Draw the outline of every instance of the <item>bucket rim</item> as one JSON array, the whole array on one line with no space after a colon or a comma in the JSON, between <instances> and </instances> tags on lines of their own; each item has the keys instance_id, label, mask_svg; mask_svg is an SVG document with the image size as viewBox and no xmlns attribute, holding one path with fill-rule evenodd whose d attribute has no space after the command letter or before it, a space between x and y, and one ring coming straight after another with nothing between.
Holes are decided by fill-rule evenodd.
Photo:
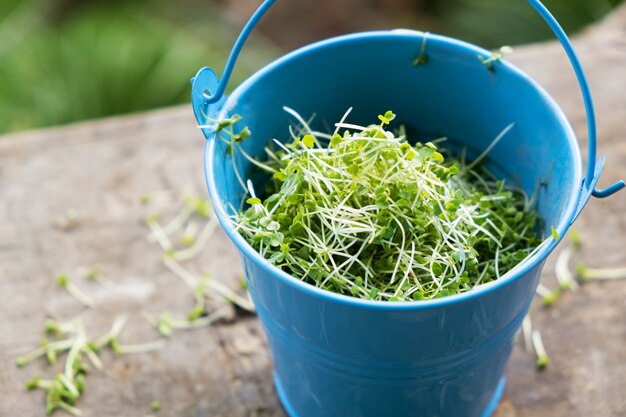
<instances>
[{"instance_id":1,"label":"bucket rim","mask_svg":"<svg viewBox=\"0 0 626 417\"><path fill-rule=\"evenodd\" d=\"M573 189L569 192L570 200L563 212L558 225L553 226L558 233L559 239L542 243L537 251L523 261L523 265L488 283L482 284L468 291L440 298L427 300L393 302L362 299L325 290L291 276L266 260L236 231L219 197L213 174L215 145L214 134L206 141L204 156L205 178L215 214L225 232L241 253L274 278L289 286L310 296L319 297L325 301L344 304L357 308L388 310L418 310L442 307L467 302L497 290L516 281L544 262L565 235L575 218L582 191L582 161L579 144L572 128L563 111L542 86L516 66L505 60L501 60L499 70L506 70L530 85L537 91L556 117L565 132L568 144L574 160L573 165L575 179ZM491 55L490 51L468 42L451 37L409 29L393 29L358 32L330 38L307 45L290 52L269 63L252 75L242 83L229 95L218 113L218 119L228 117L228 109L239 102L239 98L244 92L267 74L305 54L313 53L321 49L345 43L360 41L401 38L418 38L420 43L424 36L428 36L428 42L450 46L478 56Z\"/></svg>"}]
</instances>

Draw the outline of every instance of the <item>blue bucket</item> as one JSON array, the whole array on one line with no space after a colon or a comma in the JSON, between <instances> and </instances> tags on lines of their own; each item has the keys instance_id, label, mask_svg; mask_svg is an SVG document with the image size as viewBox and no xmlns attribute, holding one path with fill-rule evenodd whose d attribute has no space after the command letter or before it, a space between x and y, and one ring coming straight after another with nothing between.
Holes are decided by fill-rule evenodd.
<instances>
[{"instance_id":1,"label":"blue bucket","mask_svg":"<svg viewBox=\"0 0 626 417\"><path fill-rule=\"evenodd\" d=\"M605 160L596 160L595 118L588 86L576 55L560 26L538 0L528 1L544 17L566 49L582 87L589 123L589 163L584 176L579 146L570 125L555 102L537 83L508 62L497 62L492 73L477 57L489 57L489 52L468 43L442 36L429 35L425 44L428 63L418 66L412 65L422 46L425 33L406 30L367 32L330 39L292 52L257 72L226 98L223 93L236 59L252 28L276 0L267 0L255 14L237 42L220 83L212 70L203 67L192 81L193 109L201 126L239 113L253 134L242 145L248 154L263 158L269 138L287 139L289 120L282 106L288 106L303 115L317 114L316 121L337 122L349 107L355 107L349 121L366 124L390 108L408 128L428 136L446 136L479 154L504 127L515 121L515 128L490 152L491 169L532 194L538 183L550 177L548 185L540 189L537 209L546 222L545 236L553 225L563 237L592 195L605 198L625 186L621 181L603 191L595 188ZM206 137L205 168L209 192L221 225L239 250L251 295L266 333L275 366L274 381L279 396L290 417L490 416L504 391L504 374L516 334L534 296L543 264L558 242L550 240L514 270L499 279L462 294L434 300L400 303L361 300L324 291L290 276L267 262L235 231L229 219L232 207L239 207L244 192L235 176L233 163L245 178L257 175L246 158L233 158L211 128L202 128Z\"/></svg>"}]
</instances>

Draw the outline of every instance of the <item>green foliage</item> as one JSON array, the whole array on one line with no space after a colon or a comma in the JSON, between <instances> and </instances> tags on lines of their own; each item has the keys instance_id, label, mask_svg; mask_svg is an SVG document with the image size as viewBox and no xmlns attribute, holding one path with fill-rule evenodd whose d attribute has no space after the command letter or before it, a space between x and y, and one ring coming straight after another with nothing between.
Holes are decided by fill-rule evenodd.
<instances>
[{"instance_id":1,"label":"green foliage","mask_svg":"<svg viewBox=\"0 0 626 417\"><path fill-rule=\"evenodd\" d=\"M495 48L503 44L509 44L514 45L551 39L555 36L526 0L436 0L430 2L434 10L437 31L491 48ZM568 33L577 31L608 13L615 6L622 0L544 0L544 3L554 15Z\"/></svg>"},{"instance_id":2,"label":"green foliage","mask_svg":"<svg viewBox=\"0 0 626 417\"><path fill-rule=\"evenodd\" d=\"M339 124L334 135L318 134L305 128L287 145L280 144L281 151L268 153L270 160L265 163L256 162L247 155L247 159L274 176L274 187L266 199L257 198L250 181L248 208L234 216L235 226L247 241L267 260L293 276L323 289L360 298L390 301L406 301L439 298L471 290L476 286L499 278L526 258L541 243L535 233L540 217L527 203L528 198L522 191L494 178L491 173L481 166L480 159L469 165L452 158L448 161L434 143L410 145L405 136L386 131L387 125L397 117L391 111L379 116L380 125L360 126ZM240 145L234 149L244 152ZM219 137L228 144L229 139Z\"/></svg>"},{"instance_id":3,"label":"green foliage","mask_svg":"<svg viewBox=\"0 0 626 417\"><path fill-rule=\"evenodd\" d=\"M220 71L239 28L226 26L218 21L220 14L212 7L202 7L204 19L188 27L178 28L188 23L179 21L180 17L170 11L176 7L162 0L128 5L118 4L114 7L81 7L55 24L41 17L42 8L39 2L31 2L30 7L10 8L2 3L8 18L0 23L0 34L11 33L8 44L0 45L0 132L47 126L165 106L189 101L190 87L189 80L201 66L209 65ZM256 55L250 55L239 64L231 85L236 85L262 62L268 60L273 54L269 46L256 42ZM189 3L188 11L194 10Z\"/></svg>"}]
</instances>

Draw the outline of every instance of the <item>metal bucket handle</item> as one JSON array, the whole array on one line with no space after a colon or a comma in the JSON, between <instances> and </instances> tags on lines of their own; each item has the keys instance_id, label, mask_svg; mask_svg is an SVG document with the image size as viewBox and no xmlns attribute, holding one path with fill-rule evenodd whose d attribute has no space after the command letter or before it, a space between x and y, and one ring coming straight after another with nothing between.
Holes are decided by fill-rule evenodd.
<instances>
[{"instance_id":1,"label":"metal bucket handle","mask_svg":"<svg viewBox=\"0 0 626 417\"><path fill-rule=\"evenodd\" d=\"M540 0L526 0L534 8L550 27L565 50L574 70L581 90L586 112L588 133L588 162L582 186L582 193L579 206L575 218L581 212L591 195L598 198L605 198L626 187L624 181L619 181L604 189L595 188L606 160L603 155L596 162L597 148L597 132L595 110L588 82L581 64L567 35L554 17ZM209 68L202 68L192 80L192 98L197 119L201 123L206 122L206 117L214 117L221 105L207 107L211 104L223 102L225 90L229 82L234 66L241 51L250 34L260 20L277 0L265 0L252 16L242 31L234 45L225 67L222 78L219 82L214 72ZM207 109L207 114L202 113L203 109Z\"/></svg>"}]
</instances>

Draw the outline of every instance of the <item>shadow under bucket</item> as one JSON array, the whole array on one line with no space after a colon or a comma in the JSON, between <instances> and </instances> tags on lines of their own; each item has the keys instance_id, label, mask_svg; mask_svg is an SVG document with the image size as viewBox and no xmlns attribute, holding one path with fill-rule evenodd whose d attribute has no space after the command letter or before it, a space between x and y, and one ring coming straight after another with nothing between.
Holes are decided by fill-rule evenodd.
<instances>
[{"instance_id":1,"label":"shadow under bucket","mask_svg":"<svg viewBox=\"0 0 626 417\"><path fill-rule=\"evenodd\" d=\"M424 136L446 136L479 155L510 122L516 125L490 153L491 169L532 195L538 183L550 177L549 184L540 188L537 209L545 221L544 235L549 236L552 225L562 237L592 195L604 197L623 187L621 182L604 191L594 190L604 161L595 166L595 124L588 89L576 57L560 27L538 1L528 1L546 18L569 53L580 81L590 117L590 166L583 178L579 147L572 129L554 101L530 78L507 62L498 62L492 73L476 58L490 53L473 45L446 37L429 35L426 41L427 64L412 65L422 46L425 34L406 30L361 33L327 40L290 53L259 71L226 98L222 94L238 53L254 25L274 1L265 2L242 33L220 84L212 70L203 68L194 79L192 96L195 114L202 126L237 113L253 134L242 145L250 155L262 158L270 138L287 139L290 119L283 109L285 105L306 116L315 114L319 127L339 120L349 107L355 107L349 121L364 124L390 108L407 128ZM249 289L267 336L275 367L274 381L281 401L290 417L490 416L504 391L504 373L516 334L534 296L543 262L558 242L549 240L519 267L499 279L462 294L434 300L400 303L363 300L327 292L292 277L267 262L235 231L229 218L231 207L239 207L244 192L235 176L232 157L210 128L202 129L207 138L205 160L207 185L220 223L240 252ZM243 157L234 159L243 178L256 177L254 167Z\"/></svg>"}]
</instances>

